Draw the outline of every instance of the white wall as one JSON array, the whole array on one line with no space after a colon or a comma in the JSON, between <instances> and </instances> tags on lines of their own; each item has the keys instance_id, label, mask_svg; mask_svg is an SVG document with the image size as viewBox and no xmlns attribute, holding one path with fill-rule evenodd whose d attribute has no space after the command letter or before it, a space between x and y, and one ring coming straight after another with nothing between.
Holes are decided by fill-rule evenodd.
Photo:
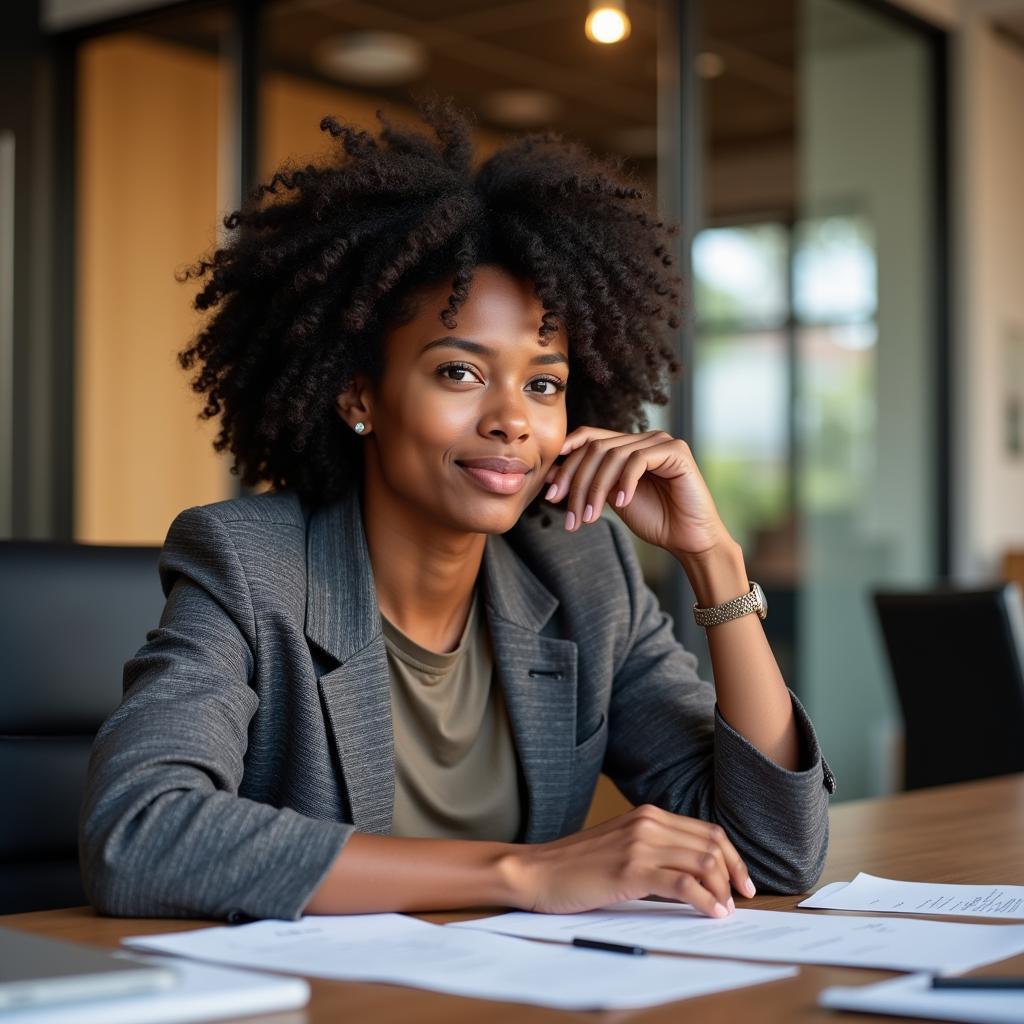
<instances>
[{"instance_id":1,"label":"white wall","mask_svg":"<svg viewBox=\"0 0 1024 1024\"><path fill-rule=\"evenodd\" d=\"M1009 365L1009 347L1024 344L1024 200L1019 183L1024 180L1024 121L1019 112L1024 90L1024 49L994 32L993 19L1013 18L1016 25L1024 24L1024 0L892 0L895 4L951 32L952 193L954 320L952 333L953 355L953 571L964 583L991 579L998 571L1002 555L1007 548L1024 548L1024 459L1006 450L1007 395L1011 387L1024 392L1024 368Z\"/></svg>"},{"instance_id":2,"label":"white wall","mask_svg":"<svg viewBox=\"0 0 1024 1024\"><path fill-rule=\"evenodd\" d=\"M960 27L957 43L957 121L959 133L955 166L960 180L955 221L959 240L954 274L959 286L959 313L955 333L956 442L955 447L955 570L964 580L983 579L996 573L1002 553L1009 547L1024 548L1024 458L1006 450L1007 399L1010 389L1024 390L1023 370L1018 361L1015 377L1007 361L1012 341L1024 348L1024 156L1024 121L1019 110L1024 91L1024 50L996 35L983 18L972 16Z\"/></svg>"}]
</instances>

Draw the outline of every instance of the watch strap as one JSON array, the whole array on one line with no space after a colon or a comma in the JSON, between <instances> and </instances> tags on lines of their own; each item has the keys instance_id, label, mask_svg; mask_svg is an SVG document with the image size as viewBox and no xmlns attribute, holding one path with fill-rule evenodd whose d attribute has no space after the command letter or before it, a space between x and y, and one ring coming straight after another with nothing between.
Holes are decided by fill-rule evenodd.
<instances>
[{"instance_id":1,"label":"watch strap","mask_svg":"<svg viewBox=\"0 0 1024 1024\"><path fill-rule=\"evenodd\" d=\"M756 613L763 618L762 611L762 603L756 586L752 581L748 581L751 589L746 593L713 607L701 608L696 604L692 607L696 623L705 628L721 624L752 613Z\"/></svg>"}]
</instances>

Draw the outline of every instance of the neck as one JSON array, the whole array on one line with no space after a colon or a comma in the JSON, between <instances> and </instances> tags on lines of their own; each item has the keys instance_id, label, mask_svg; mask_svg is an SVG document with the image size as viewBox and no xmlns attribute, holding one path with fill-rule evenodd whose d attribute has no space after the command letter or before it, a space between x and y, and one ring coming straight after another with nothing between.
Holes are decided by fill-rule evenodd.
<instances>
[{"instance_id":1,"label":"neck","mask_svg":"<svg viewBox=\"0 0 1024 1024\"><path fill-rule=\"evenodd\" d=\"M363 521L380 611L396 627L420 645L432 650L447 651L455 648L465 626L484 553L486 534L450 531L435 522L425 521L370 474L366 474L363 491Z\"/></svg>"}]
</instances>

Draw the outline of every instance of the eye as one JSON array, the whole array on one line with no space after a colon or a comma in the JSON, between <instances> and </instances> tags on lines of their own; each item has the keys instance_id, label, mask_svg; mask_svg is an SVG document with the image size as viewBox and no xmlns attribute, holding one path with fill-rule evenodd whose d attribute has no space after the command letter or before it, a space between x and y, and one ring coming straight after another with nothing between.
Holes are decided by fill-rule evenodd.
<instances>
[{"instance_id":1,"label":"eye","mask_svg":"<svg viewBox=\"0 0 1024 1024\"><path fill-rule=\"evenodd\" d=\"M483 382L479 373L472 365L461 362L450 362L441 365L434 371L435 375L445 380L458 383ZM534 379L527 384L526 389L532 393L545 397L552 397L566 388L566 383L556 377L541 377Z\"/></svg>"},{"instance_id":2,"label":"eye","mask_svg":"<svg viewBox=\"0 0 1024 1024\"><path fill-rule=\"evenodd\" d=\"M553 377L546 377L542 378L536 378L527 386L536 393L546 396L552 396L566 389L566 383L557 378ZM537 385L547 390L535 390Z\"/></svg>"},{"instance_id":3,"label":"eye","mask_svg":"<svg viewBox=\"0 0 1024 1024\"><path fill-rule=\"evenodd\" d=\"M475 370L469 364L453 362L444 364L436 369L436 374L446 380L457 382L465 382L469 379L464 375L470 374L479 381L480 379Z\"/></svg>"}]
</instances>

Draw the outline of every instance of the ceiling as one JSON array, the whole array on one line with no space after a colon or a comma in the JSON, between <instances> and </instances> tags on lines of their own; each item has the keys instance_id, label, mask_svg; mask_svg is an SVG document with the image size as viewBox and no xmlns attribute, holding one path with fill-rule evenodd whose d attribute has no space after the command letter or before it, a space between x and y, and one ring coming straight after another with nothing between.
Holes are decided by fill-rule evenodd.
<instances>
[{"instance_id":1,"label":"ceiling","mask_svg":"<svg viewBox=\"0 0 1024 1024\"><path fill-rule=\"evenodd\" d=\"M1019 46L1024 47L1024 8L1019 11L1006 12L993 20L998 31L1004 36Z\"/></svg>"},{"instance_id":2,"label":"ceiling","mask_svg":"<svg viewBox=\"0 0 1024 1024\"><path fill-rule=\"evenodd\" d=\"M626 40L608 47L589 42L582 31L589 0L291 0L269 0L263 5L263 66L270 71L329 81L317 68L312 54L325 39L361 30L385 30L416 39L426 48L427 62L421 76L400 86L365 88L366 95L388 103L407 103L411 93L431 91L452 97L476 112L483 126L499 131L522 130L530 125L509 126L492 118L486 98L505 89L532 89L547 95L555 111L541 127L552 127L600 152L619 153L652 185L656 181L659 80L672 88L674 51L668 19L671 0L626 0L633 31ZM878 44L893 28L880 14L851 0L757 0L703 0L701 50L717 55L720 73L703 81L704 126L709 161L723 163L720 175L709 170L711 212L729 213L729 206L786 206L795 190L799 60L809 45L817 50ZM166 12L150 24L162 37L215 49L222 48L231 10L223 4ZM725 198L722 184L751 174L746 168L763 162L764 196L747 186L743 200Z\"/></svg>"},{"instance_id":3,"label":"ceiling","mask_svg":"<svg viewBox=\"0 0 1024 1024\"><path fill-rule=\"evenodd\" d=\"M426 45L430 61L423 78L394 89L374 88L373 93L394 100L407 98L410 90L431 89L450 95L470 107L478 107L481 95L497 90L525 87L553 94L561 109L557 127L601 150L614 149L621 138L643 139L642 128L653 131L657 123L660 26L663 53L672 56L664 21L659 27L659 5L669 0L627 0L633 31L627 40L607 47L592 43L582 33L588 0L432 0L429 4L419 0L272 0L263 7L265 30L264 62L268 68L320 78L312 59L313 49L327 37L367 28L408 34ZM725 72L707 87L713 142L791 131L796 0L761 0L757 5L735 0L705 0L703 49L713 49L725 58ZM152 32L215 49L221 46L227 11L214 6L170 12L152 22Z\"/></svg>"},{"instance_id":4,"label":"ceiling","mask_svg":"<svg viewBox=\"0 0 1024 1024\"><path fill-rule=\"evenodd\" d=\"M629 39L609 47L590 43L582 33L587 4L568 0L511 0L484 5L467 0L376 0L284 0L266 5L265 13L268 35L266 58L271 67L300 74L315 74L309 55L323 38L355 30L372 29L398 32L418 40L427 48L428 65L422 78L390 89L374 88L374 93L396 101L407 99L410 90L432 89L478 111L482 122L500 130L508 127L489 118L483 98L501 90L529 88L552 96L559 110L556 127L602 151L615 149L618 136L657 124L657 45L655 8L637 1L628 6L634 27Z\"/></svg>"}]
</instances>

